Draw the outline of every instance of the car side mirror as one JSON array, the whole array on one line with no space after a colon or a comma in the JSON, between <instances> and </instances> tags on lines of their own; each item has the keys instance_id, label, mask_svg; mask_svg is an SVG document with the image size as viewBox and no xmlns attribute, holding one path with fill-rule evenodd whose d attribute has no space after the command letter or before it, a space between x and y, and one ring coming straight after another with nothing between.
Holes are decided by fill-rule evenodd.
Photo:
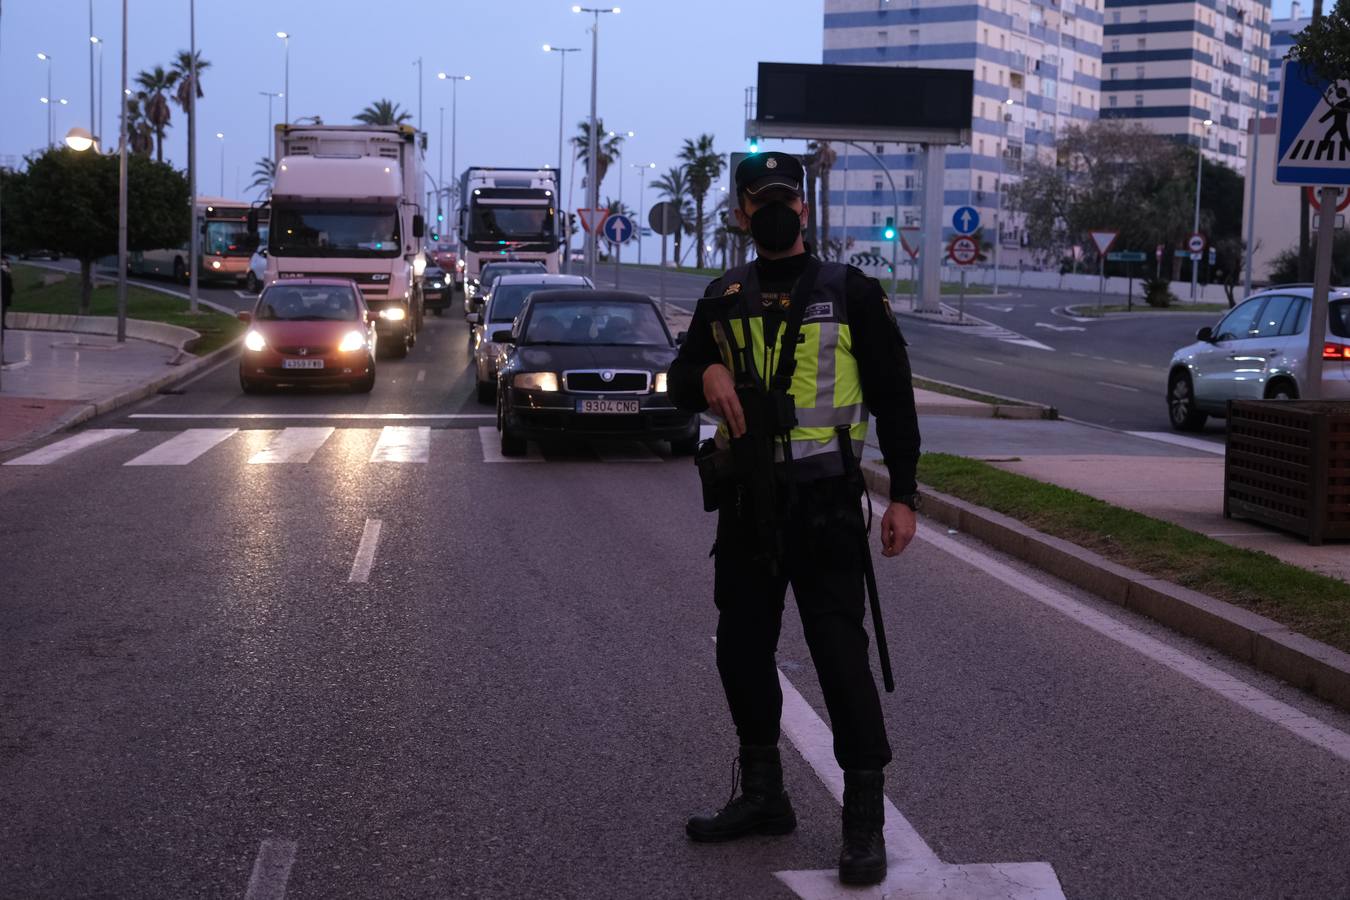
<instances>
[{"instance_id":1,"label":"car side mirror","mask_svg":"<svg viewBox=\"0 0 1350 900\"><path fill-rule=\"evenodd\" d=\"M414 214L412 222L412 231L415 238L422 238L425 232L425 220L421 214Z\"/></svg>"},{"instance_id":2,"label":"car side mirror","mask_svg":"<svg viewBox=\"0 0 1350 900\"><path fill-rule=\"evenodd\" d=\"M675 338L675 342L677 346L682 346L686 343L688 336L688 331L680 331Z\"/></svg>"},{"instance_id":3,"label":"car side mirror","mask_svg":"<svg viewBox=\"0 0 1350 900\"><path fill-rule=\"evenodd\" d=\"M1196 340L1204 342L1211 342L1214 340L1212 327L1208 326L1204 326L1199 329L1196 334Z\"/></svg>"},{"instance_id":4,"label":"car side mirror","mask_svg":"<svg viewBox=\"0 0 1350 900\"><path fill-rule=\"evenodd\" d=\"M250 311L238 311L237 316L238 320L246 324L250 324L254 318Z\"/></svg>"},{"instance_id":5,"label":"car side mirror","mask_svg":"<svg viewBox=\"0 0 1350 900\"><path fill-rule=\"evenodd\" d=\"M466 314L466 320L469 324L474 325L481 324L482 320L481 314L476 312Z\"/></svg>"},{"instance_id":6,"label":"car side mirror","mask_svg":"<svg viewBox=\"0 0 1350 900\"><path fill-rule=\"evenodd\" d=\"M515 338L510 330L499 330L492 333L490 341L494 343L515 343Z\"/></svg>"}]
</instances>

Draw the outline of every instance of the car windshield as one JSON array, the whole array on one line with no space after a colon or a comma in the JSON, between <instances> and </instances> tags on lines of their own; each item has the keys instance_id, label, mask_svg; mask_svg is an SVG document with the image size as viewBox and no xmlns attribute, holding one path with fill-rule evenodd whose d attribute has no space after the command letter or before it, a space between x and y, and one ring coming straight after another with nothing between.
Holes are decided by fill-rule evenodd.
<instances>
[{"instance_id":1,"label":"car windshield","mask_svg":"<svg viewBox=\"0 0 1350 900\"><path fill-rule=\"evenodd\" d=\"M532 304L522 343L533 344L670 346L669 337L654 307L648 303L619 301L546 300Z\"/></svg>"},{"instance_id":2,"label":"car windshield","mask_svg":"<svg viewBox=\"0 0 1350 900\"><path fill-rule=\"evenodd\" d=\"M353 289L339 285L283 285L268 287L258 302L256 318L263 321L339 321L354 320L358 318L358 305Z\"/></svg>"},{"instance_id":3,"label":"car windshield","mask_svg":"<svg viewBox=\"0 0 1350 900\"><path fill-rule=\"evenodd\" d=\"M329 206L291 205L278 205L274 211L271 224L275 226L270 237L271 253L280 256L348 256L393 257L400 255L400 237L396 210L391 207L357 205Z\"/></svg>"},{"instance_id":4,"label":"car windshield","mask_svg":"<svg viewBox=\"0 0 1350 900\"><path fill-rule=\"evenodd\" d=\"M492 296L489 322L511 322L520 312L526 299L532 294L554 290L579 290L579 285L559 285L551 286L544 284L533 283L531 284L514 284L498 286Z\"/></svg>"},{"instance_id":5,"label":"car windshield","mask_svg":"<svg viewBox=\"0 0 1350 900\"><path fill-rule=\"evenodd\" d=\"M470 240L505 240L542 239L550 237L554 229L554 217L552 208L536 205L521 207L513 207L502 205L476 205L472 211L469 224Z\"/></svg>"},{"instance_id":6,"label":"car windshield","mask_svg":"<svg viewBox=\"0 0 1350 900\"><path fill-rule=\"evenodd\" d=\"M1350 299L1334 301L1329 305L1328 323L1332 334L1344 338L1350 338Z\"/></svg>"},{"instance_id":7,"label":"car windshield","mask_svg":"<svg viewBox=\"0 0 1350 900\"><path fill-rule=\"evenodd\" d=\"M206 226L203 253L207 255L224 256L251 256L254 247L253 239L248 230L246 221L207 221Z\"/></svg>"}]
</instances>

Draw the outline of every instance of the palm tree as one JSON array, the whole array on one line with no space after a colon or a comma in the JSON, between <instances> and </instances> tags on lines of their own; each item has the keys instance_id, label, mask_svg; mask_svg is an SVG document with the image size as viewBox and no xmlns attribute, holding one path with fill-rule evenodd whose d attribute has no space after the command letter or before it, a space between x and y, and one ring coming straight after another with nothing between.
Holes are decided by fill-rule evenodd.
<instances>
[{"instance_id":1,"label":"palm tree","mask_svg":"<svg viewBox=\"0 0 1350 900\"><path fill-rule=\"evenodd\" d=\"M697 254L697 268L705 267L704 245L705 225L705 215L704 206L707 194L713 182L721 176L726 160L713 149L714 137L710 134L702 134L694 139L686 139L677 157L685 162L688 171L689 193L695 205L695 233L698 237Z\"/></svg>"},{"instance_id":2,"label":"palm tree","mask_svg":"<svg viewBox=\"0 0 1350 900\"><path fill-rule=\"evenodd\" d=\"M261 189L263 198L270 197L271 187L275 177L276 161L270 157L262 157L256 163L253 171L254 181L247 186L246 190Z\"/></svg>"},{"instance_id":3,"label":"palm tree","mask_svg":"<svg viewBox=\"0 0 1350 900\"><path fill-rule=\"evenodd\" d=\"M688 204L689 186L686 167L677 166L669 169L667 173L650 182L649 186L659 191L663 200L676 203L683 213ZM677 229L674 235L674 252L677 262L681 257L682 235L686 232L692 233L692 224L686 220L681 222L681 227Z\"/></svg>"},{"instance_id":4,"label":"palm tree","mask_svg":"<svg viewBox=\"0 0 1350 900\"><path fill-rule=\"evenodd\" d=\"M412 119L411 112L400 110L400 105L387 99L382 98L367 106L355 116L356 121L371 125L395 125L402 124Z\"/></svg>"},{"instance_id":5,"label":"palm tree","mask_svg":"<svg viewBox=\"0 0 1350 900\"><path fill-rule=\"evenodd\" d=\"M808 219L806 229L806 240L814 245L818 254L824 257L827 251L829 239L829 173L839 156L826 141L808 143L808 154L803 158L806 180L805 189L808 206ZM817 241L817 221L819 221L819 240ZM819 205L819 217L816 211Z\"/></svg>"},{"instance_id":6,"label":"palm tree","mask_svg":"<svg viewBox=\"0 0 1350 900\"><path fill-rule=\"evenodd\" d=\"M171 121L171 109L166 93L174 88L178 80L178 72L157 65L152 70L144 70L137 75L136 84L142 89L139 93L144 118L149 122L156 140L156 157L159 162L163 161L163 142L166 130Z\"/></svg>"},{"instance_id":7,"label":"palm tree","mask_svg":"<svg viewBox=\"0 0 1350 900\"><path fill-rule=\"evenodd\" d=\"M597 157L597 186L596 193L599 197L599 185L603 184L607 171L619 154L624 138L620 135L609 135L605 132L602 119L597 119L597 133L599 137L599 151ZM589 151L589 120L582 120L578 125L578 133L572 140L577 161L581 163L588 173L590 160Z\"/></svg>"},{"instance_id":8,"label":"palm tree","mask_svg":"<svg viewBox=\"0 0 1350 900\"><path fill-rule=\"evenodd\" d=\"M154 136L153 127L143 115L140 95L134 95L126 99L128 143L129 152L143 155L148 157L154 147Z\"/></svg>"}]
</instances>

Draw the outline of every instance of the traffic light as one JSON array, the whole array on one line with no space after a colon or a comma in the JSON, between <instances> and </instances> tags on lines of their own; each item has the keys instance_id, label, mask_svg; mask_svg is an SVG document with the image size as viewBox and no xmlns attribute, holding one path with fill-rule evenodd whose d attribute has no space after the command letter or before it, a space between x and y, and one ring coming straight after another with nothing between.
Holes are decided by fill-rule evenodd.
<instances>
[{"instance_id":1,"label":"traffic light","mask_svg":"<svg viewBox=\"0 0 1350 900\"><path fill-rule=\"evenodd\" d=\"M754 154L759 152L759 140L757 137L753 137L748 140L748 153Z\"/></svg>"},{"instance_id":2,"label":"traffic light","mask_svg":"<svg viewBox=\"0 0 1350 900\"><path fill-rule=\"evenodd\" d=\"M887 216L883 235L886 240L894 240L896 236L895 221L893 216Z\"/></svg>"},{"instance_id":3,"label":"traffic light","mask_svg":"<svg viewBox=\"0 0 1350 900\"><path fill-rule=\"evenodd\" d=\"M433 242L440 242L440 235L438 230L433 229L430 234L430 237Z\"/></svg>"},{"instance_id":4,"label":"traffic light","mask_svg":"<svg viewBox=\"0 0 1350 900\"><path fill-rule=\"evenodd\" d=\"M439 209L436 216L436 221L439 223L444 221L444 215Z\"/></svg>"}]
</instances>

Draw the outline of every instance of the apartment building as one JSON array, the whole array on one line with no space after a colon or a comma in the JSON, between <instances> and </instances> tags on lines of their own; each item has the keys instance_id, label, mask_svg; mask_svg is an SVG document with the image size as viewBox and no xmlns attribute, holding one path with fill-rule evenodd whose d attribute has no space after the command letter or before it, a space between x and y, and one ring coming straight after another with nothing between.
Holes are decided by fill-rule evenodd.
<instances>
[{"instance_id":1,"label":"apartment building","mask_svg":"<svg viewBox=\"0 0 1350 900\"><path fill-rule=\"evenodd\" d=\"M1293 45L1295 36L1312 21L1310 16L1302 16L1302 6L1298 1L1291 4L1291 17L1272 20L1269 54L1269 68L1265 114L1273 116L1277 114L1284 59Z\"/></svg>"},{"instance_id":2,"label":"apartment building","mask_svg":"<svg viewBox=\"0 0 1350 900\"><path fill-rule=\"evenodd\" d=\"M1262 92L1270 73L1270 0L1198 0L1194 2L1139 2L1135 0L1105 0L1102 100L1101 117L1137 122L1156 132L1203 147L1207 157L1245 172L1248 124L1264 107Z\"/></svg>"},{"instance_id":3,"label":"apartment building","mask_svg":"<svg viewBox=\"0 0 1350 900\"><path fill-rule=\"evenodd\" d=\"M980 209L986 240L993 241L1003 186L1017 179L1025 159L1053 156L1056 137L1071 124L1084 125L1098 118L1104 0L824 0L823 63L966 69L974 74L972 145L947 150L944 186L944 234L950 234L950 217L956 207L968 204ZM881 233L887 217L893 215L893 200L886 174L867 153L836 144L839 159L829 176L831 239L847 234L853 252L891 253ZM866 150L882 159L900 195L900 226L918 224L922 164L918 148L901 144L868 144ZM1005 266L1017 260L1022 237L1016 220L1005 213L1001 228Z\"/></svg>"}]
</instances>

